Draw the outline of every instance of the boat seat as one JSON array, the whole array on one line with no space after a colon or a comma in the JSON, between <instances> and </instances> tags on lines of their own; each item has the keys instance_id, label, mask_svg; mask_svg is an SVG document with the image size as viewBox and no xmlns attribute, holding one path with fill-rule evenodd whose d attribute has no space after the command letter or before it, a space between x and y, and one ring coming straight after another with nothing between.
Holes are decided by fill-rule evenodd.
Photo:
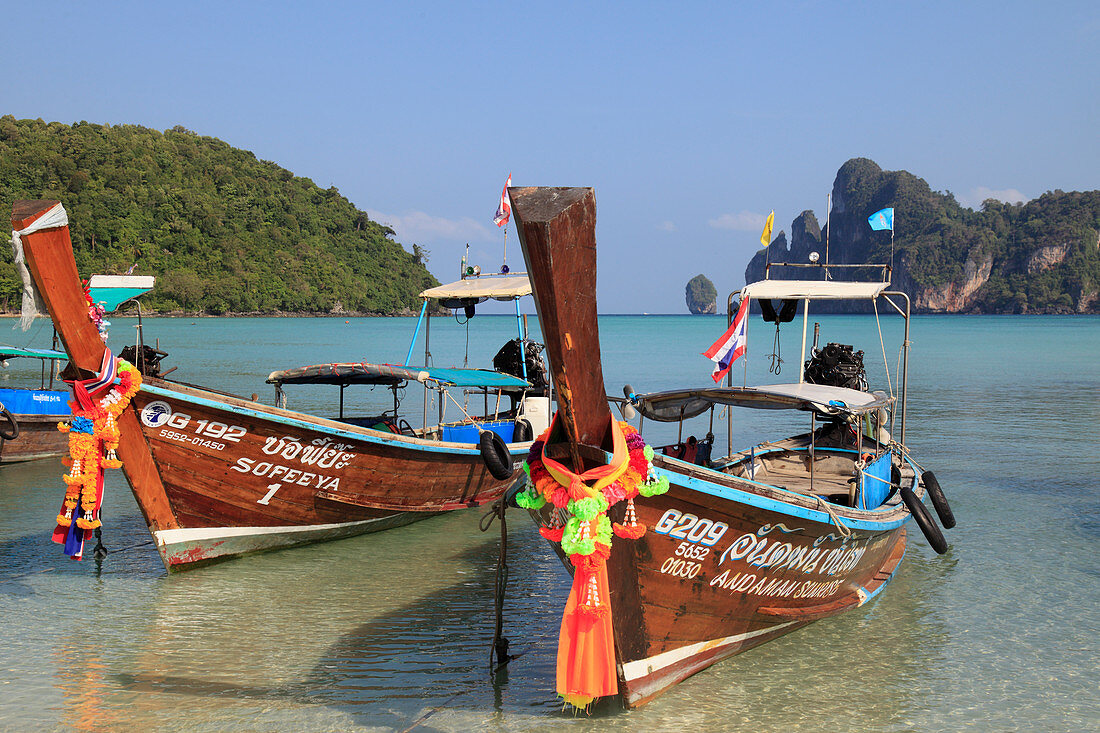
<instances>
[{"instance_id":1,"label":"boat seat","mask_svg":"<svg viewBox=\"0 0 1100 733\"><path fill-rule=\"evenodd\" d=\"M699 442L695 436L691 434L686 442L667 445L660 449L664 455L679 459L689 463L709 467L712 445L711 438Z\"/></svg>"}]
</instances>

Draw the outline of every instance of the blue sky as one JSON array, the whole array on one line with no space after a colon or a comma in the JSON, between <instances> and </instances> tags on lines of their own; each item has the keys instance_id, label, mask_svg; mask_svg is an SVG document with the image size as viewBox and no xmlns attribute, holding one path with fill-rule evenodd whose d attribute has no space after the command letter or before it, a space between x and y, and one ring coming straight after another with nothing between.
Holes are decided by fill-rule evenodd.
<instances>
[{"instance_id":1,"label":"blue sky","mask_svg":"<svg viewBox=\"0 0 1100 733\"><path fill-rule=\"evenodd\" d=\"M358 207L394 227L407 250L416 242L430 251L429 268L443 281L454 279L465 244L486 270L500 266L504 236L491 222L507 174L516 185L584 185L597 189L600 312L685 313L684 286L697 273L708 275L722 295L741 286L767 212L775 209L777 232L807 208L824 220L826 199L837 169L851 157L869 157L888 170L906 169L973 207L989 196L1021 201L1054 190L1100 189L1100 5L1094 2L696 3L203 3L6 3L0 86L3 113L49 121L136 124L163 130L178 124L255 153L325 187L334 185ZM508 237L508 262L515 269L521 258L513 226Z\"/></svg>"}]
</instances>

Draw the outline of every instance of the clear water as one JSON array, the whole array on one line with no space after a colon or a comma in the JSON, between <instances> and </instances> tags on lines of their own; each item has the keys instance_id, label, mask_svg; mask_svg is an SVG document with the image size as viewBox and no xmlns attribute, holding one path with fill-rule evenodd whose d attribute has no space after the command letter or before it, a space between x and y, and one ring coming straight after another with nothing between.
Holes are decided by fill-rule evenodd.
<instances>
[{"instance_id":1,"label":"clear water","mask_svg":"<svg viewBox=\"0 0 1100 733\"><path fill-rule=\"evenodd\" d=\"M638 711L599 708L587 716L562 712L553 692L556 635L569 577L520 511L509 513L509 581L503 626L517 657L495 682L488 675L499 530L479 531L479 510L442 516L385 533L245 558L168 577L119 471L109 476L105 540L112 553L102 564L68 561L48 538L64 490L56 460L0 467L0 730L314 731L425 730L959 730L1075 731L1100 727L1100 444L1100 318L921 316L913 320L908 439L918 459L936 472L958 519L947 555L937 556L916 536L894 582L870 605L815 624L699 673ZM148 338L159 337L179 378L270 401L271 387L263 382L270 370L333 360L403 361L415 321L406 319L147 319ZM609 316L600 323L609 394L629 382L640 392L709 382L709 362L699 355L724 329L723 317ZM873 317L821 317L822 339L863 347L875 387L885 381ZM478 316L470 326L469 363L483 365L515 331L515 319ZM432 351L437 365L462 364L467 330L453 320L432 319ZM737 444L803 428L801 417L771 416L734 426ZM750 332L749 382L766 381L772 333L757 321ZM785 326L781 382L796 379L801 324ZM336 388L291 391L291 406L335 405ZM48 346L48 333L28 338L0 322L5 341ZM387 406L389 393L348 391L348 401ZM133 337L132 319L115 318L111 346ZM676 425L661 425L653 441L677 439ZM6 387L21 375L15 360L0 376ZM405 406L418 415L420 394L410 387ZM888 337L899 336L898 319L882 318ZM684 432L706 433L707 419L698 417Z\"/></svg>"}]
</instances>

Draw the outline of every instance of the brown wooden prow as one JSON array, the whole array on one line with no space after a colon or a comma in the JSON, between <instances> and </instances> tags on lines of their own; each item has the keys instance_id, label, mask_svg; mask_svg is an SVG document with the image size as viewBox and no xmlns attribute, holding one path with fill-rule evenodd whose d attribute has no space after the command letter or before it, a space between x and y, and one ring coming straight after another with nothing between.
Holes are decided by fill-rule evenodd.
<instances>
[{"instance_id":1,"label":"brown wooden prow","mask_svg":"<svg viewBox=\"0 0 1100 733\"><path fill-rule=\"evenodd\" d=\"M73 253L68 225L42 230L22 237L25 262L74 368L85 376L96 373L100 367L106 346L88 315L88 304L84 296ZM133 491L142 494L138 502L146 516L146 521L155 531L179 527L167 501L159 475L133 409L128 409L119 416L120 440L118 451ZM52 200L15 201L12 211L12 228L17 231L26 228L60 202Z\"/></svg>"},{"instance_id":2,"label":"brown wooden prow","mask_svg":"<svg viewBox=\"0 0 1100 733\"><path fill-rule=\"evenodd\" d=\"M606 399L600 355L596 300L596 251L595 230L596 212L594 189L586 187L513 187L508 189L548 354L558 402L558 419L570 444L574 467L584 466L578 445L603 447L608 439L612 416Z\"/></svg>"}]
</instances>

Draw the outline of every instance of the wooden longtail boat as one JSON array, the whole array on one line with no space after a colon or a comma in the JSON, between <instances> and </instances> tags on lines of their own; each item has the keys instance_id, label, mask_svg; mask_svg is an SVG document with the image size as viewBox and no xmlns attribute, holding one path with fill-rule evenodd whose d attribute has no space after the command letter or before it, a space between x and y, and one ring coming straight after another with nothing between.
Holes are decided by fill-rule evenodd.
<instances>
[{"instance_id":1,"label":"wooden longtail boat","mask_svg":"<svg viewBox=\"0 0 1100 733\"><path fill-rule=\"evenodd\" d=\"M147 375L119 419L118 457L167 569L176 570L245 553L350 536L400 526L441 512L477 506L497 499L512 482L511 472L530 444L530 436L518 435L508 443L497 431L511 437L514 426L541 429L538 419L524 411L533 403L544 416L548 397L531 398L528 380L494 371L362 364L325 364L273 373L268 381L276 385L280 398L283 385L306 382L340 385L341 414L332 420ZM88 303L81 289L66 223L22 235L26 264L74 367L82 377L99 371L106 348L88 314ZM414 430L395 410L368 420L343 417L343 388L351 384L382 384L397 390L414 380L439 391L441 424L447 387L465 387L495 395L513 395L517 406L511 413L498 411L496 424L430 425ZM26 230L60 204L54 201L20 201L13 208L13 230ZM468 293L459 297L474 303L482 296Z\"/></svg>"},{"instance_id":2,"label":"wooden longtail boat","mask_svg":"<svg viewBox=\"0 0 1100 733\"><path fill-rule=\"evenodd\" d=\"M596 608L587 618L577 612L577 579L588 567L554 544L576 579L563 622L558 661L558 692L569 702L616 694L627 708L641 706L676 683L718 661L821 619L864 604L881 592L903 559L910 516L931 525L932 540L940 533L920 500L931 474L919 481L917 465L904 445L904 426L896 439L888 438L882 418L888 407L904 415L904 388L898 405L888 396L802 380L797 384L755 388L727 386L638 396L628 387L628 402L648 420L675 421L703 414L717 405L808 411L811 431L715 459L706 455L714 440L703 440L685 460L656 452L649 463L649 481L668 479L668 492L619 502L604 489L615 534L606 563L614 654L610 687L579 690L568 678L598 655L566 634L583 634L603 610ZM569 535L571 522L584 519L540 487L548 479L535 468L556 459L578 475L613 461L613 418L605 394L596 316L595 199L589 188L510 188L509 192L533 287L560 408L555 427L534 443L529 463L532 479L517 497L551 540ZM805 306L814 298L861 297L886 299L905 318L908 347L908 298L880 283L766 281L745 287L740 298L796 299ZM637 540L619 530L634 518L649 529ZM580 486L554 477L574 497ZM600 584L590 580L597 607ZM680 455L685 445L667 447Z\"/></svg>"}]
</instances>

